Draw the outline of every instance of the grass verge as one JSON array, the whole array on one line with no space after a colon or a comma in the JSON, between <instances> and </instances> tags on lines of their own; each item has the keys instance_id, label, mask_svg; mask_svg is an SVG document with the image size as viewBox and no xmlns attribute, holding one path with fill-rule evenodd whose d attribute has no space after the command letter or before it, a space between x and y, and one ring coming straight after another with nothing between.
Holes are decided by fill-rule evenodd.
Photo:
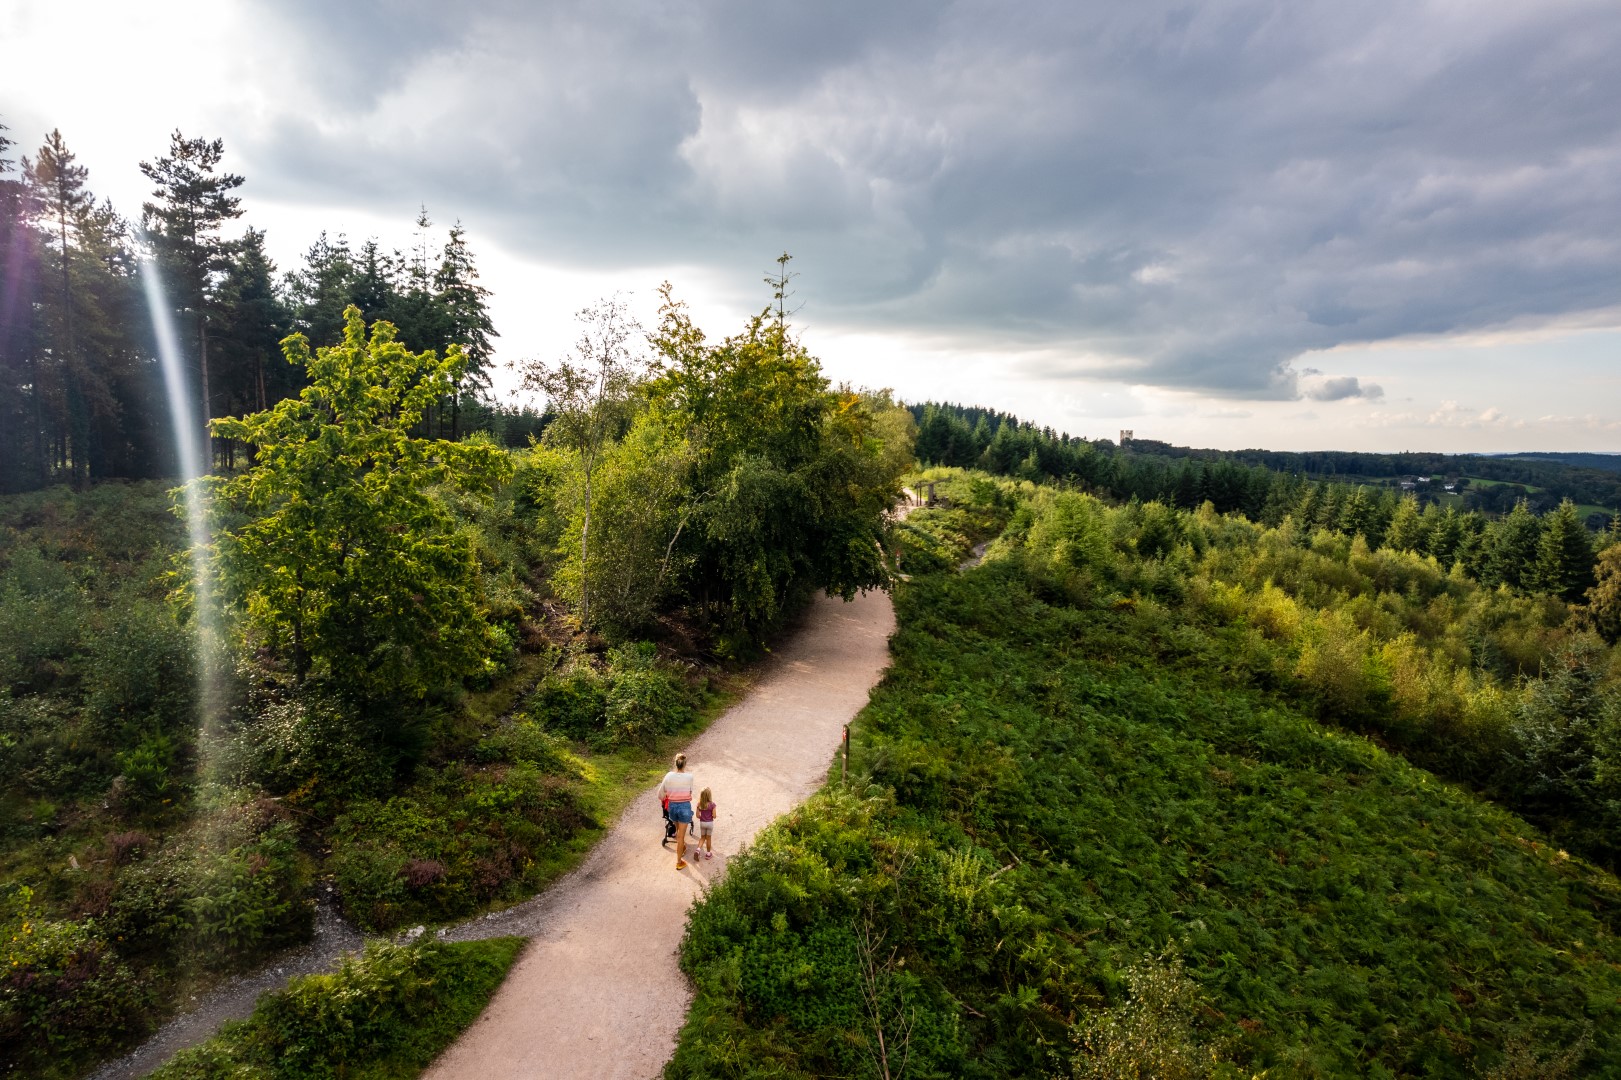
<instances>
[{"instance_id":1,"label":"grass verge","mask_svg":"<svg viewBox=\"0 0 1621 1080\"><path fill-rule=\"evenodd\" d=\"M333 973L300 977L283 991L264 997L248 1020L228 1024L215 1038L183 1052L152 1075L155 1080L310 1080L341 1077L351 1080L405 1080L419 1075L482 1010L526 942L523 938L507 937L453 944L430 940L410 945L372 944Z\"/></svg>"}]
</instances>

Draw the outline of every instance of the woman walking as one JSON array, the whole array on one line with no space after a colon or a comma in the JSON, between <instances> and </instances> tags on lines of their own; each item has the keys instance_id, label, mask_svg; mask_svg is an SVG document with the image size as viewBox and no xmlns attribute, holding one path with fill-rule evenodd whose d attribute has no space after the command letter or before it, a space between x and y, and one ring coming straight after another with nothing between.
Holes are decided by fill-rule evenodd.
<instances>
[{"instance_id":1,"label":"woman walking","mask_svg":"<svg viewBox=\"0 0 1621 1080\"><path fill-rule=\"evenodd\" d=\"M685 859L687 833L693 821L693 805L694 777L686 771L687 756L683 753L675 756L672 770L665 775L659 786L659 797L667 800L670 819L676 824L677 855L676 869L681 870L687 867Z\"/></svg>"}]
</instances>

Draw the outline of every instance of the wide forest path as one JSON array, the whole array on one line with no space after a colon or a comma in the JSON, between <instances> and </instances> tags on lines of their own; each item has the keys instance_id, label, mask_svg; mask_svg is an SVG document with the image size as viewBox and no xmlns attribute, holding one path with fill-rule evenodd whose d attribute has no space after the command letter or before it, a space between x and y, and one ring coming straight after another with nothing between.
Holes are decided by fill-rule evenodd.
<instances>
[{"instance_id":1,"label":"wide forest path","mask_svg":"<svg viewBox=\"0 0 1621 1080\"><path fill-rule=\"evenodd\" d=\"M647 1080L658 1075L672 1053L692 996L676 959L687 910L733 856L775 818L799 804L825 780L845 725L863 707L889 661L888 639L896 624L889 596L871 591L849 603L823 596L810 608L797 631L787 636L753 688L689 746L689 766L700 788L711 787L718 807L714 860L694 860L677 872L673 847L661 847L662 819L652 790L638 797L580 867L531 901L448 932L450 941L517 933L532 939L483 1014L425 1075L434 1080L488 1080L589 1077L616 1080Z\"/></svg>"}]
</instances>

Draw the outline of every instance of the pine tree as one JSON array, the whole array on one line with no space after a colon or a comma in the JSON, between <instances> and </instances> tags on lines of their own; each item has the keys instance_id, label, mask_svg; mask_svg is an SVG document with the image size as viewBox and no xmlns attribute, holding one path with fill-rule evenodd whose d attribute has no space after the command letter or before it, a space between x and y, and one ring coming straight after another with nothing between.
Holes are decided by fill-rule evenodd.
<instances>
[{"instance_id":1,"label":"pine tree","mask_svg":"<svg viewBox=\"0 0 1621 1080\"><path fill-rule=\"evenodd\" d=\"M446 345L460 345L466 358L466 368L453 387L451 439L459 439L461 402L466 389L489 390L493 348L490 339L497 336L487 310L489 291L478 283L478 271L465 239L465 231L458 221L450 230L434 280L435 299L446 329Z\"/></svg>"},{"instance_id":2,"label":"pine tree","mask_svg":"<svg viewBox=\"0 0 1621 1080\"><path fill-rule=\"evenodd\" d=\"M49 347L49 366L42 364L41 371L51 371L57 425L73 485L81 488L88 478L89 415L83 376L84 369L75 339L76 324L72 267L73 242L69 234L93 200L84 186L89 170L75 163L75 156L66 146L59 130L52 130L32 164L25 162L31 197L55 245L52 254L54 285L44 294L51 299L46 323Z\"/></svg>"},{"instance_id":3,"label":"pine tree","mask_svg":"<svg viewBox=\"0 0 1621 1080\"><path fill-rule=\"evenodd\" d=\"M1450 506L1441 511L1432 503L1425 516L1429 526L1426 539L1427 552L1436 558L1443 568L1450 569L1457 560L1459 548L1464 536L1464 527L1455 509Z\"/></svg>"},{"instance_id":4,"label":"pine tree","mask_svg":"<svg viewBox=\"0 0 1621 1080\"><path fill-rule=\"evenodd\" d=\"M1482 542L1483 550L1482 575L1487 584L1505 585L1517 590L1535 588L1542 523L1530 510L1524 499L1517 501L1510 513L1489 525Z\"/></svg>"},{"instance_id":5,"label":"pine tree","mask_svg":"<svg viewBox=\"0 0 1621 1080\"><path fill-rule=\"evenodd\" d=\"M45 483L42 411L35 365L37 361L35 306L37 275L36 249L27 219L28 195L22 180L11 175L17 170L9 154L14 143L4 134L9 128L0 123L0 490L17 490Z\"/></svg>"},{"instance_id":6,"label":"pine tree","mask_svg":"<svg viewBox=\"0 0 1621 1080\"><path fill-rule=\"evenodd\" d=\"M1291 510L1290 515L1303 536L1308 536L1315 525L1324 495L1324 485L1315 482L1307 481L1303 486L1298 500Z\"/></svg>"},{"instance_id":7,"label":"pine tree","mask_svg":"<svg viewBox=\"0 0 1621 1080\"><path fill-rule=\"evenodd\" d=\"M1173 496L1174 504L1181 509L1194 509L1198 504L1198 482L1191 459L1184 458L1178 474Z\"/></svg>"},{"instance_id":8,"label":"pine tree","mask_svg":"<svg viewBox=\"0 0 1621 1080\"><path fill-rule=\"evenodd\" d=\"M1397 551L1424 551L1426 528L1415 496L1409 494L1402 497L1393 514L1386 533L1385 546Z\"/></svg>"},{"instance_id":9,"label":"pine tree","mask_svg":"<svg viewBox=\"0 0 1621 1080\"><path fill-rule=\"evenodd\" d=\"M1314 519L1302 523L1332 530L1338 528L1341 510L1346 494L1344 487L1337 483L1321 484L1322 494Z\"/></svg>"},{"instance_id":10,"label":"pine tree","mask_svg":"<svg viewBox=\"0 0 1621 1080\"><path fill-rule=\"evenodd\" d=\"M1536 586L1542 591L1572 602L1579 602L1594 583L1594 554L1587 530L1580 520L1574 505L1567 497L1555 511L1545 517L1538 549L1536 568Z\"/></svg>"},{"instance_id":11,"label":"pine tree","mask_svg":"<svg viewBox=\"0 0 1621 1080\"><path fill-rule=\"evenodd\" d=\"M431 259L431 221L424 206L414 221L416 238L409 256L403 260L390 304L384 316L397 327L400 340L413 348L442 350L447 346L449 339L442 310L434 295ZM431 420L424 420L425 428L431 427Z\"/></svg>"},{"instance_id":12,"label":"pine tree","mask_svg":"<svg viewBox=\"0 0 1621 1080\"><path fill-rule=\"evenodd\" d=\"M229 266L230 244L219 235L225 223L241 215L240 200L231 193L245 181L240 175L217 171L223 155L223 140L187 139L177 130L172 133L169 154L153 162L140 162L141 172L156 185L153 192L156 201L143 204L143 229L164 264L171 296L195 328L204 428L214 414L209 365L209 333L211 320L216 314L217 283Z\"/></svg>"},{"instance_id":13,"label":"pine tree","mask_svg":"<svg viewBox=\"0 0 1621 1080\"><path fill-rule=\"evenodd\" d=\"M55 462L77 487L104 473L111 460L127 471L135 465L125 425L138 423L143 410L126 408L119 395L144 400L140 379L130 370L141 363L130 338L132 265L125 223L108 202L98 206L86 186L87 170L76 164L59 131L51 132L33 163L25 162L27 209L36 251L40 253L33 369L41 430L48 420Z\"/></svg>"},{"instance_id":14,"label":"pine tree","mask_svg":"<svg viewBox=\"0 0 1621 1080\"><path fill-rule=\"evenodd\" d=\"M351 302L360 309L368 323L387 316L397 303L398 297L397 281L401 274L401 259L397 251L392 256L384 253L375 238L369 238L353 261L353 280L349 290Z\"/></svg>"},{"instance_id":15,"label":"pine tree","mask_svg":"<svg viewBox=\"0 0 1621 1080\"><path fill-rule=\"evenodd\" d=\"M264 249L265 232L249 228L240 241L219 290L220 308L220 354L228 378L225 388L228 414L265 410L278 401L295 393L302 383L299 368L281 361L280 341L292 331L292 317L274 285L275 266Z\"/></svg>"},{"instance_id":16,"label":"pine tree","mask_svg":"<svg viewBox=\"0 0 1621 1080\"><path fill-rule=\"evenodd\" d=\"M1341 508L1338 525L1339 529L1351 536L1362 535L1366 537L1372 517L1373 509L1365 487L1359 485L1353 489Z\"/></svg>"},{"instance_id":17,"label":"pine tree","mask_svg":"<svg viewBox=\"0 0 1621 1080\"><path fill-rule=\"evenodd\" d=\"M356 286L356 267L346 237L341 234L332 242L324 230L306 252L303 267L287 277L288 291L295 318L296 329L304 334L315 348L327 347L340 341L345 330L344 312L349 305ZM402 333L401 339L408 347L421 348L420 344Z\"/></svg>"}]
</instances>

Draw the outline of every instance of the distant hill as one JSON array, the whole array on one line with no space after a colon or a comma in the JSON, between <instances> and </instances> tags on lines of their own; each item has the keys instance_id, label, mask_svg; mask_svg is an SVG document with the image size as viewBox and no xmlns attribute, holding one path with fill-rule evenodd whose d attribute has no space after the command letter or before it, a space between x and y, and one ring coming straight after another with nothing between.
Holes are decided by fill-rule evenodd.
<instances>
[{"instance_id":1,"label":"distant hill","mask_svg":"<svg viewBox=\"0 0 1621 1080\"><path fill-rule=\"evenodd\" d=\"M1526 499L1537 513L1546 512L1567 497L1592 518L1621 506L1621 455L1547 452L1510 455L1328 451L1222 450L1181 446L1151 438L1131 438L1123 448L1109 439L1089 440L1034 425L1009 413L951 403L926 402L907 405L918 422L917 457L927 463L984 469L997 474L1077 480L1120 497L1171 499L1186 465L1223 472L1223 483L1264 499L1268 479L1253 472L1345 483L1395 487L1406 479L1445 490L1443 481L1468 479L1459 486L1463 508L1504 513L1519 499ZM1235 497L1229 506L1215 498L1218 509L1245 508L1245 498Z\"/></svg>"},{"instance_id":2,"label":"distant hill","mask_svg":"<svg viewBox=\"0 0 1621 1080\"><path fill-rule=\"evenodd\" d=\"M1543 461L1552 462L1577 467L1612 472L1621 472L1621 452L1602 453L1582 452L1527 452L1501 455L1480 455L1486 457L1504 457L1512 460Z\"/></svg>"}]
</instances>

